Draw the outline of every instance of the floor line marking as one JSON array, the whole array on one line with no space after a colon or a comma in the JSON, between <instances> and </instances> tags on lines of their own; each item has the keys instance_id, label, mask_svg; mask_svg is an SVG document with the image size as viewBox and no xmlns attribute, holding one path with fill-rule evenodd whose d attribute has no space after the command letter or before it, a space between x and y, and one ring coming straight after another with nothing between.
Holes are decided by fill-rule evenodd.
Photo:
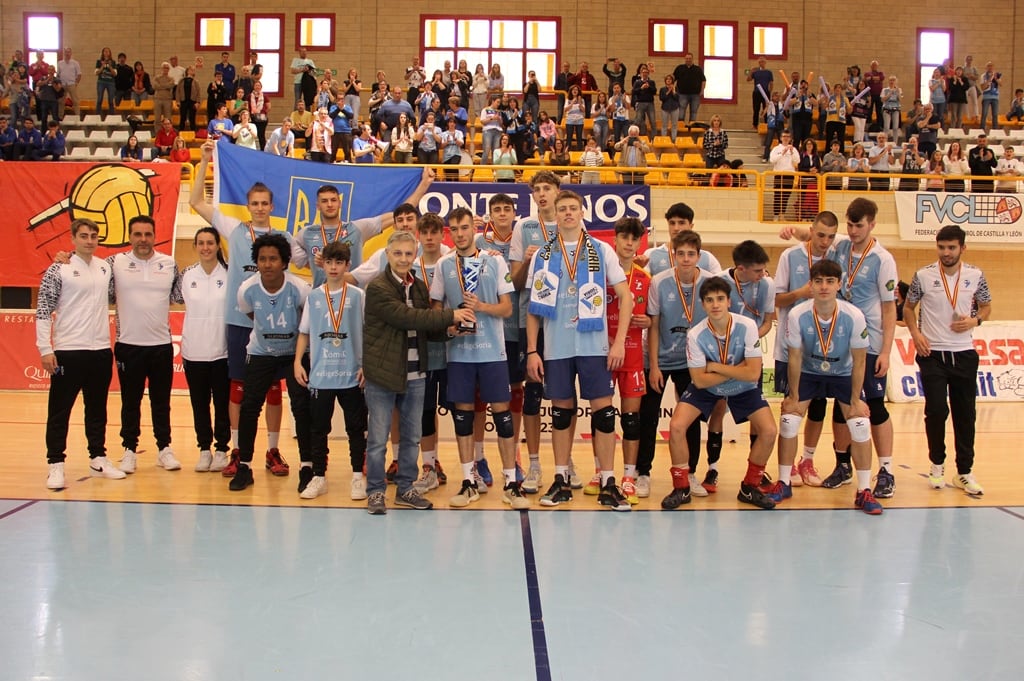
<instances>
[{"instance_id":1,"label":"floor line marking","mask_svg":"<svg viewBox=\"0 0 1024 681\"><path fill-rule=\"evenodd\" d=\"M523 511L520 515L527 587L534 652L536 676L538 681L552 681L541 603L536 563L528 511Z\"/></svg>"},{"instance_id":2,"label":"floor line marking","mask_svg":"<svg viewBox=\"0 0 1024 681\"><path fill-rule=\"evenodd\" d=\"M1024 520L1024 515L1021 514L1001 506L997 506L996 509L1003 512L1022 520Z\"/></svg>"},{"instance_id":3,"label":"floor line marking","mask_svg":"<svg viewBox=\"0 0 1024 681\"><path fill-rule=\"evenodd\" d=\"M0 514L0 521L39 502L40 500L36 499L27 502L10 510Z\"/></svg>"}]
</instances>

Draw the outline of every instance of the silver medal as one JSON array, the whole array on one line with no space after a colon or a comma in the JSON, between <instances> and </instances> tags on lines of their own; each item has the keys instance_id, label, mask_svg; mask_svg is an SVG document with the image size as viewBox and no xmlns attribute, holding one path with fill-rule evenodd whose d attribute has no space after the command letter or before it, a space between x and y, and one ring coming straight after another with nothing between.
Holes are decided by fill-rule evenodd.
<instances>
[{"instance_id":1,"label":"silver medal","mask_svg":"<svg viewBox=\"0 0 1024 681\"><path fill-rule=\"evenodd\" d=\"M831 366L829 361L822 361L820 364L820 369L825 372L829 371Z\"/></svg>"},{"instance_id":2,"label":"silver medal","mask_svg":"<svg viewBox=\"0 0 1024 681\"><path fill-rule=\"evenodd\" d=\"M577 289L575 285L571 284L567 287L567 291L568 295L573 296L577 294Z\"/></svg>"},{"instance_id":3,"label":"silver medal","mask_svg":"<svg viewBox=\"0 0 1024 681\"><path fill-rule=\"evenodd\" d=\"M333 338L331 342L334 347L340 347L341 345L341 339L339 338Z\"/></svg>"}]
</instances>

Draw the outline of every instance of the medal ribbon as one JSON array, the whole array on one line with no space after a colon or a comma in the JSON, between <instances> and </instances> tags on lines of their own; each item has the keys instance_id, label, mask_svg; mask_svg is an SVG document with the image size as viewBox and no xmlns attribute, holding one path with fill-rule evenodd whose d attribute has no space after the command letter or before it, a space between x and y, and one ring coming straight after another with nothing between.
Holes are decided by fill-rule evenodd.
<instances>
[{"instance_id":1,"label":"medal ribbon","mask_svg":"<svg viewBox=\"0 0 1024 681\"><path fill-rule=\"evenodd\" d=\"M338 312L336 315L332 306L331 295L327 285L328 284L324 284L323 289L327 301L327 305L330 321L335 334L339 332L344 312L344 307L347 295L347 285L343 286L342 289Z\"/></svg>"},{"instance_id":2,"label":"medal ribbon","mask_svg":"<svg viewBox=\"0 0 1024 681\"><path fill-rule=\"evenodd\" d=\"M674 277L678 292L679 292L680 300L684 315L688 323L692 323L693 312L695 300L691 301L689 308L686 303L686 299L683 292L682 283L677 273L675 273ZM693 288L694 292L696 289L696 279ZM694 293L694 298L697 296Z\"/></svg>"},{"instance_id":3,"label":"medal ribbon","mask_svg":"<svg viewBox=\"0 0 1024 681\"><path fill-rule=\"evenodd\" d=\"M847 270L848 274L847 281L847 292L852 295L852 290L855 279L876 241L873 239L861 256L855 268L853 266L853 251L852 244L848 259Z\"/></svg>"},{"instance_id":4,"label":"medal ribbon","mask_svg":"<svg viewBox=\"0 0 1024 681\"><path fill-rule=\"evenodd\" d=\"M322 241L325 247L329 243L338 241L345 236L347 236L347 230L343 230L340 225L337 230L333 239L328 240L326 231L323 225L321 223L320 228L320 232L322 237Z\"/></svg>"},{"instance_id":5,"label":"medal ribbon","mask_svg":"<svg viewBox=\"0 0 1024 681\"><path fill-rule=\"evenodd\" d=\"M720 363L727 364L727 354L731 335L732 323L732 318L730 314L727 323L726 330L724 336L724 340L720 340L712 327L712 331L719 348ZM709 328L710 326L710 319L709 321Z\"/></svg>"},{"instance_id":6,"label":"medal ribbon","mask_svg":"<svg viewBox=\"0 0 1024 681\"><path fill-rule=\"evenodd\" d=\"M738 279L735 274L735 269L730 274L736 287L744 309L750 313L755 320L760 320L761 314L758 310L750 306L745 299L741 282ZM756 288L760 282L755 282L755 300L756 298Z\"/></svg>"},{"instance_id":7,"label":"medal ribbon","mask_svg":"<svg viewBox=\"0 0 1024 681\"><path fill-rule=\"evenodd\" d=\"M955 315L959 291L959 286L962 269L962 262L957 271L956 280L954 284L954 289L952 295L946 280L946 275L944 271L942 271L940 276L947 299L950 303Z\"/></svg>"},{"instance_id":8,"label":"medal ribbon","mask_svg":"<svg viewBox=\"0 0 1024 681\"><path fill-rule=\"evenodd\" d=\"M572 261L570 262L561 233L557 234L558 241L571 282L575 283L579 257L585 246L585 235L581 232L580 238Z\"/></svg>"},{"instance_id":9,"label":"medal ribbon","mask_svg":"<svg viewBox=\"0 0 1024 681\"><path fill-rule=\"evenodd\" d=\"M426 284L429 289L432 284L432 280L435 272L431 271L429 274L424 262L422 254L419 258L419 262L421 277Z\"/></svg>"},{"instance_id":10,"label":"medal ribbon","mask_svg":"<svg viewBox=\"0 0 1024 681\"><path fill-rule=\"evenodd\" d=\"M512 235L512 231L504 238L498 235L494 228L493 222L488 222L484 227L484 239L489 243L496 243L494 242L506 243L510 242ZM546 227L545 232L546 234Z\"/></svg>"},{"instance_id":11,"label":"medal ribbon","mask_svg":"<svg viewBox=\"0 0 1024 681\"><path fill-rule=\"evenodd\" d=\"M815 324L815 328L822 352L823 357L827 358L828 349L837 325L838 312L839 308L838 303L833 312L831 320L829 323L830 326L827 338L823 335L822 327L819 321L817 311L812 310Z\"/></svg>"}]
</instances>

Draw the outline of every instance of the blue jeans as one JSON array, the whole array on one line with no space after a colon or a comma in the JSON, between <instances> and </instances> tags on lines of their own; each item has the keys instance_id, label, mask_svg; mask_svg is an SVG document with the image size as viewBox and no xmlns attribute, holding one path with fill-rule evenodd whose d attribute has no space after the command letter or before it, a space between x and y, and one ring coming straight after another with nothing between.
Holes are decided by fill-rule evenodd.
<instances>
[{"instance_id":1,"label":"blue jeans","mask_svg":"<svg viewBox=\"0 0 1024 681\"><path fill-rule=\"evenodd\" d=\"M698 120L698 113L701 96L698 94L679 94L680 109L679 110L679 119L684 121L684 114L689 106L689 113L685 120L691 122Z\"/></svg>"},{"instance_id":2,"label":"blue jeans","mask_svg":"<svg viewBox=\"0 0 1024 681\"><path fill-rule=\"evenodd\" d=\"M422 431L423 408L426 378L407 381L406 393L398 393L387 390L368 380L365 386L365 396L368 413L368 432L366 456L368 493L384 492L386 488L385 471L385 452L390 433L392 412L398 408L399 419L398 471L395 478L398 493L402 494L410 489L417 475L418 449Z\"/></svg>"},{"instance_id":3,"label":"blue jeans","mask_svg":"<svg viewBox=\"0 0 1024 681\"><path fill-rule=\"evenodd\" d=\"M998 99L983 97L981 101L981 113L980 126L987 131L996 126L998 120L997 115ZM986 116L988 112L991 112L991 122L989 126L985 126Z\"/></svg>"},{"instance_id":4,"label":"blue jeans","mask_svg":"<svg viewBox=\"0 0 1024 681\"><path fill-rule=\"evenodd\" d=\"M493 150L499 147L501 135L503 134L502 129L491 129L482 131L482 146L483 144L481 163L484 165L489 165L493 163Z\"/></svg>"},{"instance_id":5,"label":"blue jeans","mask_svg":"<svg viewBox=\"0 0 1024 681\"><path fill-rule=\"evenodd\" d=\"M97 113L102 113L103 94L106 93L108 102L108 113L113 114L115 105L114 99L115 89L113 81L97 81L97 94L96 107Z\"/></svg>"}]
</instances>

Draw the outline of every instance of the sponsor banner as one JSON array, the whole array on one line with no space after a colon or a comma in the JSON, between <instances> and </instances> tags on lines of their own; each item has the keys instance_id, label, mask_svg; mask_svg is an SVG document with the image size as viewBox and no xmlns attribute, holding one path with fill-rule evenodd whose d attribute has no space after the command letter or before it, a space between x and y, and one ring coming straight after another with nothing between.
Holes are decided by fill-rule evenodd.
<instances>
[{"instance_id":1,"label":"sponsor banner","mask_svg":"<svg viewBox=\"0 0 1024 681\"><path fill-rule=\"evenodd\" d=\"M901 192L894 192L901 240L934 242L936 233L944 225L955 224L961 226L967 234L969 244L1024 244L1024 194L1002 193Z\"/></svg>"},{"instance_id":2,"label":"sponsor banner","mask_svg":"<svg viewBox=\"0 0 1024 681\"><path fill-rule=\"evenodd\" d=\"M128 222L139 215L151 216L157 224L157 250L173 255L174 231L181 178L181 165L166 163L35 163L9 162L0 164L0 184L4 189L4 218L0 229L5 247L0 253L0 286L38 287L42 276L57 252L71 250L70 225L73 220L85 218L95 221L99 228L99 246L95 255L104 258L129 249Z\"/></svg>"},{"instance_id":3,"label":"sponsor banner","mask_svg":"<svg viewBox=\"0 0 1024 681\"><path fill-rule=\"evenodd\" d=\"M979 355L979 365L977 379L977 397L979 401L1024 401L1024 321L1008 322L989 322L973 331L973 344ZM914 344L906 328L897 326L890 361L887 396L891 402L923 401L924 397L917 365Z\"/></svg>"}]
</instances>

